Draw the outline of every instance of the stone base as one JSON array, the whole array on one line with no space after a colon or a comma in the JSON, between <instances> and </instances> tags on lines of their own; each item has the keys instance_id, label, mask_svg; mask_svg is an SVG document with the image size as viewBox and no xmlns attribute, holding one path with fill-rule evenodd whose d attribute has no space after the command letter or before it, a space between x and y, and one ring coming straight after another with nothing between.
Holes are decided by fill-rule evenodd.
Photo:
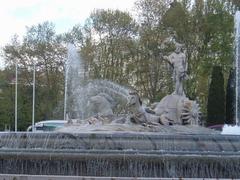
<instances>
[{"instance_id":1,"label":"stone base","mask_svg":"<svg viewBox=\"0 0 240 180\"><path fill-rule=\"evenodd\" d=\"M0 133L0 174L56 175L61 176L70 176L119 177L174 178L178 177L191 178L236 178L240 177L240 136L234 136L215 134L210 135L206 134L180 134L182 133L169 134L144 132L140 133L114 132L94 132L90 133L78 133L74 134L66 133Z\"/></svg>"},{"instance_id":2,"label":"stone base","mask_svg":"<svg viewBox=\"0 0 240 180\"><path fill-rule=\"evenodd\" d=\"M157 178L131 177L103 177L85 176L61 176L43 175L18 175L4 174L0 174L0 179L7 180L139 180L160 180L158 179L165 180L178 180L182 178ZM202 180L202 178L193 178L196 180ZM185 180L189 178L184 178L184 180Z\"/></svg>"}]
</instances>

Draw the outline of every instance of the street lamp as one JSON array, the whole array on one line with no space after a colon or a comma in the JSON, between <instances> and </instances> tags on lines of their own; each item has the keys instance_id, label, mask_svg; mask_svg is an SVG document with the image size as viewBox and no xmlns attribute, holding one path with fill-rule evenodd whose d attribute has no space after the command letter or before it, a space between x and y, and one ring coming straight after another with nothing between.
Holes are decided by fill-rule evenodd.
<instances>
[{"instance_id":1,"label":"street lamp","mask_svg":"<svg viewBox=\"0 0 240 180\"><path fill-rule=\"evenodd\" d=\"M68 87L67 89L68 85L67 87L68 81L68 68L69 70L68 63L69 55L68 53L68 58L65 63L65 81L64 96L64 120L68 119L67 118L66 115L67 117L67 95Z\"/></svg>"},{"instance_id":2,"label":"street lamp","mask_svg":"<svg viewBox=\"0 0 240 180\"><path fill-rule=\"evenodd\" d=\"M35 130L35 126L34 128L35 122L35 76L36 72L35 74L36 69L35 71L36 65L36 58L33 58L33 90L32 94L33 92L32 107L32 132L36 131Z\"/></svg>"},{"instance_id":3,"label":"street lamp","mask_svg":"<svg viewBox=\"0 0 240 180\"><path fill-rule=\"evenodd\" d=\"M17 132L17 114L18 116L17 111L17 96L18 82L18 63L16 59L15 68L15 132Z\"/></svg>"}]
</instances>

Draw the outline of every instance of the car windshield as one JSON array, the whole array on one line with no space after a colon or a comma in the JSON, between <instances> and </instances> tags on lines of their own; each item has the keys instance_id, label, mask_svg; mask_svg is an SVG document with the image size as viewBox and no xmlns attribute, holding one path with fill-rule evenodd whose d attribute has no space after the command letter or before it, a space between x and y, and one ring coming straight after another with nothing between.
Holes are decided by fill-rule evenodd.
<instances>
[{"instance_id":1,"label":"car windshield","mask_svg":"<svg viewBox=\"0 0 240 180\"><path fill-rule=\"evenodd\" d=\"M42 121L35 124L35 130L38 131L54 131L56 128L63 127L66 122L66 121ZM32 131L32 126L29 126L27 130L28 131Z\"/></svg>"},{"instance_id":2,"label":"car windshield","mask_svg":"<svg viewBox=\"0 0 240 180\"><path fill-rule=\"evenodd\" d=\"M66 123L62 122L55 123L57 122L53 123L43 123L45 127L46 126L50 126L48 127L53 126L59 126L57 127L61 126L65 126L63 125Z\"/></svg>"}]
</instances>

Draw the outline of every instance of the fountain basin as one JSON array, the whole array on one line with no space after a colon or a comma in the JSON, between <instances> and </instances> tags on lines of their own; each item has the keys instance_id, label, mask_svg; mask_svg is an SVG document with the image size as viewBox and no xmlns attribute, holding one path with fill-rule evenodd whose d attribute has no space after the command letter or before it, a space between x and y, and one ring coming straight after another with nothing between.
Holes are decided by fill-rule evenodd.
<instances>
[{"instance_id":1,"label":"fountain basin","mask_svg":"<svg viewBox=\"0 0 240 180\"><path fill-rule=\"evenodd\" d=\"M73 134L67 133L22 133L0 133L0 174L20 174L43 175L93 176L116 177L161 177L212 178L236 178L240 176L240 144L239 140L240 136L235 136L215 134L180 134L182 133L169 134L146 132L105 132L77 133Z\"/></svg>"}]
</instances>

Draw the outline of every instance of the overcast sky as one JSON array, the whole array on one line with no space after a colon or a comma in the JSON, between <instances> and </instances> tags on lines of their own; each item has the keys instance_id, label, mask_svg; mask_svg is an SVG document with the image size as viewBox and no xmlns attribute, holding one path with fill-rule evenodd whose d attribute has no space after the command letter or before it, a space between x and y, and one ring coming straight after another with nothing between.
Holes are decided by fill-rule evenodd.
<instances>
[{"instance_id":1,"label":"overcast sky","mask_svg":"<svg viewBox=\"0 0 240 180\"><path fill-rule=\"evenodd\" d=\"M94 9L117 9L131 11L133 8L135 0L0 0L0 15L1 19L0 38L0 47L4 46L11 38L14 34L18 34L20 37L24 34L26 30L26 26L36 25L45 21L50 21L54 23L56 28L57 33L67 32L73 25L78 24L83 24L85 20L90 14Z\"/></svg>"}]
</instances>

